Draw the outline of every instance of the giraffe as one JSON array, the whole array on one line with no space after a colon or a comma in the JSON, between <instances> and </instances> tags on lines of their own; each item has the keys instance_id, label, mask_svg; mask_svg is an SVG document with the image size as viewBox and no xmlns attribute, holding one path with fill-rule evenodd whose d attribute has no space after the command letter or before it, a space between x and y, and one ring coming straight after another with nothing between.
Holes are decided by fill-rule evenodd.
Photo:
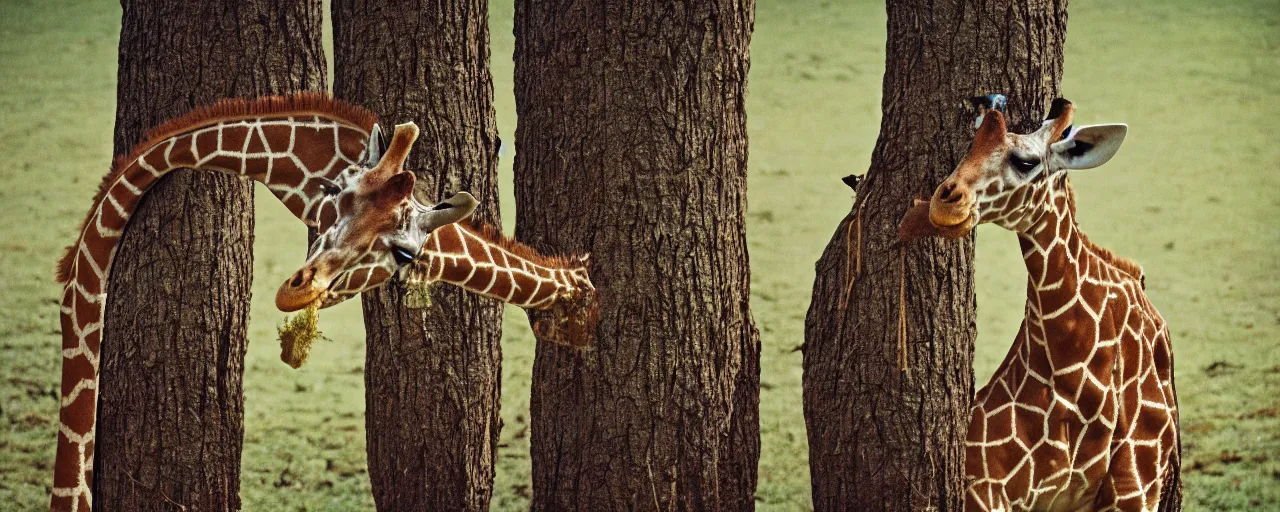
<instances>
[{"instance_id":1,"label":"giraffe","mask_svg":"<svg viewBox=\"0 0 1280 512\"><path fill-rule=\"evenodd\" d=\"M241 175L262 183L304 224L318 229L304 266L283 282L276 296L276 307L287 312L317 303L324 308L413 273L415 258L437 228L467 219L479 203L465 191L432 206L421 203L413 193L416 178L402 166L419 132L413 123L398 125L387 144L373 113L316 92L244 100L224 100L159 125L126 155L117 158L103 181L77 237L57 266L56 279L64 285L61 312L63 371L51 510L87 511L91 510L98 375L108 280L117 244L144 193L169 171L186 168ZM575 293L562 293L537 307L566 310L565 303L589 304L593 293L584 264L565 269L575 280L558 279L556 289L574 285ZM496 229L483 226L458 229L468 233L496 233ZM586 316L593 308L584 305L571 311ZM569 259L541 258L546 262L569 263Z\"/></svg>"},{"instance_id":2,"label":"giraffe","mask_svg":"<svg viewBox=\"0 0 1280 512\"><path fill-rule=\"evenodd\" d=\"M917 200L904 217L899 233L904 241L927 236L964 237L980 223L992 223L1016 232L1029 276L1024 320L1011 349L989 382L975 394L965 448L966 510L1157 510L1176 500L1180 454L1177 403L1173 382L1173 361L1168 326L1145 294L1142 267L1091 242L1076 224L1074 194L1066 171L1101 166L1117 152L1128 130L1124 124L1072 127L1075 108L1067 99L1055 99L1047 119L1037 131L1023 135L1008 133L1001 107L1002 95L976 99L983 111L969 152L928 201Z\"/></svg>"},{"instance_id":3,"label":"giraffe","mask_svg":"<svg viewBox=\"0 0 1280 512\"><path fill-rule=\"evenodd\" d=\"M584 347L588 345L597 320L597 309L594 303L595 289L588 275L589 256L563 257L542 255L531 248L504 236L493 226L486 225L474 226L465 221L441 227L431 234L415 259L414 272L428 282L441 281L460 286L470 291L530 310L550 310L550 318L540 318L532 324L536 337L571 347Z\"/></svg>"}]
</instances>

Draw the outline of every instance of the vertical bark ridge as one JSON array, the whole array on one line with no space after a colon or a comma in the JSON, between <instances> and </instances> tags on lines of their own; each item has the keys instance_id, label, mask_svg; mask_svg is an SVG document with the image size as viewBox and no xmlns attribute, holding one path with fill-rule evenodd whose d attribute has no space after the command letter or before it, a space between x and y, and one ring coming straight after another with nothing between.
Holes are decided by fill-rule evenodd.
<instances>
[{"instance_id":1,"label":"vertical bark ridge","mask_svg":"<svg viewBox=\"0 0 1280 512\"><path fill-rule=\"evenodd\" d=\"M653 1L593 3L525 0L516 3L516 96L519 119L515 171L518 235L541 251L592 253L592 275L602 307L594 351L572 352L544 343L537 350L533 380L531 439L535 510L688 509L753 509L759 453L759 337L749 310L749 268L745 234L747 137L744 104L755 5L751 0L677 4Z\"/></svg>"},{"instance_id":2,"label":"vertical bark ridge","mask_svg":"<svg viewBox=\"0 0 1280 512\"><path fill-rule=\"evenodd\" d=\"M492 494L495 456L501 424L499 414L502 303L450 286L434 286L432 306L421 310L404 308L402 287L392 284L363 297L368 346L366 363L367 429L370 477L375 500L380 510L488 510ZM387 125L414 120L422 132L405 166L419 177L418 192L430 203L464 189L482 201L475 218L499 226L496 166L499 143L494 112L486 2L481 0L451 0L419 4L372 0L334 0L335 95L377 111Z\"/></svg>"}]
</instances>

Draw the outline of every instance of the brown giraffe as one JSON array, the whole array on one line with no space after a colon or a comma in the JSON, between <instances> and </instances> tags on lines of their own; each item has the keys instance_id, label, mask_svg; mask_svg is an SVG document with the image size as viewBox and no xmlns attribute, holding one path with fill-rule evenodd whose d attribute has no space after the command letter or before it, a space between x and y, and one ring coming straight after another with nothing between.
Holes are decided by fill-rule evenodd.
<instances>
[{"instance_id":1,"label":"brown giraffe","mask_svg":"<svg viewBox=\"0 0 1280 512\"><path fill-rule=\"evenodd\" d=\"M427 281L441 281L457 285L476 293L527 309L552 311L551 319L535 321L533 328L538 338L574 347L586 347L595 328L597 309L594 305L595 290L588 275L588 256L574 257L545 256L528 247L502 235L495 227L488 225L474 226L461 222L442 227L433 232L416 258L415 272Z\"/></svg>"},{"instance_id":2,"label":"brown giraffe","mask_svg":"<svg viewBox=\"0 0 1280 512\"><path fill-rule=\"evenodd\" d=\"M1025 319L1012 347L991 380L975 395L966 444L966 510L1157 510L1178 492L1179 437L1171 344L1165 322L1145 295L1142 267L1090 242L1076 224L1074 195L1066 171L1101 166L1117 152L1128 130L1124 124L1072 127L1075 106L1063 99L1055 100L1048 118L1037 131L1023 135L1007 133L1000 95L983 101L986 108L968 154L928 201L918 201L908 212L900 229L904 241L929 235L953 238L967 235L977 224L991 222L1017 233L1029 275Z\"/></svg>"},{"instance_id":3,"label":"brown giraffe","mask_svg":"<svg viewBox=\"0 0 1280 512\"><path fill-rule=\"evenodd\" d=\"M314 92L249 100L228 100L194 111L155 128L127 156L119 157L104 179L78 237L58 265L57 280L65 285L61 309L63 374L51 510L90 511L91 494L99 361L108 280L116 246L143 194L166 173L183 167L242 175L263 183L294 215L318 231L305 265L282 284L275 300L280 310L297 310L318 301L323 308L384 284L389 278L406 278L415 272L414 260L437 228L465 219L478 205L475 199L464 192L436 205L424 205L413 195L414 175L401 167L419 132L414 124L399 125L386 149L373 113ZM546 290L554 290L554 298L527 305L578 317L555 319L555 323L586 326L594 315L593 294L584 265L567 265L573 259L538 257L526 249L527 259L549 264L538 268L559 276ZM454 229L489 245L516 247L516 243L503 240L492 227ZM503 259L497 269L537 273L523 260ZM467 283L463 286L483 294L492 290ZM563 337L547 336L550 341L567 342Z\"/></svg>"}]
</instances>

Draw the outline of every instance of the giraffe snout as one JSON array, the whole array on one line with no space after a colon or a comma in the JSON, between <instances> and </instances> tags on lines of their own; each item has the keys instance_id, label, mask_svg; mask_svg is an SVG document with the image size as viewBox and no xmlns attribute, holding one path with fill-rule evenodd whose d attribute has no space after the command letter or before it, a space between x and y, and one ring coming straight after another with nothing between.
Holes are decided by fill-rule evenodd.
<instances>
[{"instance_id":1,"label":"giraffe snout","mask_svg":"<svg viewBox=\"0 0 1280 512\"><path fill-rule=\"evenodd\" d=\"M316 272L314 266L308 265L299 270L283 282L277 292L275 301L278 309L284 312L291 312L305 308L320 298L326 292L326 287L316 282Z\"/></svg>"},{"instance_id":2,"label":"giraffe snout","mask_svg":"<svg viewBox=\"0 0 1280 512\"><path fill-rule=\"evenodd\" d=\"M976 199L971 187L953 175L941 184L936 190L930 202L929 213L929 221L937 227L950 227L960 225L970 220L974 203Z\"/></svg>"}]
</instances>

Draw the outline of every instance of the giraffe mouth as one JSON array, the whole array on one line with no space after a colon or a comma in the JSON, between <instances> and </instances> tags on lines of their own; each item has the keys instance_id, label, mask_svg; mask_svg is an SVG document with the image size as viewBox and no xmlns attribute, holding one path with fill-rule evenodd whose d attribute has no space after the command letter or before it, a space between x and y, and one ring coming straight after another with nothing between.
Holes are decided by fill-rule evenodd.
<instances>
[{"instance_id":1,"label":"giraffe mouth","mask_svg":"<svg viewBox=\"0 0 1280 512\"><path fill-rule=\"evenodd\" d=\"M315 293L313 299L307 295L299 295L283 299L277 295L277 307L280 311L288 313L305 309L315 304L318 309L325 309L341 303L355 295L339 293L328 289L322 289Z\"/></svg>"},{"instance_id":2,"label":"giraffe mouth","mask_svg":"<svg viewBox=\"0 0 1280 512\"><path fill-rule=\"evenodd\" d=\"M928 219L930 223L939 228L954 228L958 226L973 224L978 217L976 201L964 201L957 203L947 203L934 199L928 203Z\"/></svg>"},{"instance_id":3,"label":"giraffe mouth","mask_svg":"<svg viewBox=\"0 0 1280 512\"><path fill-rule=\"evenodd\" d=\"M275 302L278 309L283 312L295 312L306 308L318 302L321 309L335 303L328 300L334 294L331 290L334 281L331 280L327 283L318 283L316 277L314 269L304 268L282 283L277 292Z\"/></svg>"},{"instance_id":4,"label":"giraffe mouth","mask_svg":"<svg viewBox=\"0 0 1280 512\"><path fill-rule=\"evenodd\" d=\"M321 301L321 308L325 307L323 300L324 296L327 295L327 290L319 289L296 289L286 290L283 286L276 296L276 305L279 310L286 313L298 311L307 308L317 301Z\"/></svg>"},{"instance_id":5,"label":"giraffe mouth","mask_svg":"<svg viewBox=\"0 0 1280 512\"><path fill-rule=\"evenodd\" d=\"M954 239L966 237L978 224L979 216L975 207L969 209L962 215L945 218L941 224L935 221L931 202L917 199L904 215L899 226L899 238L903 241L909 241L921 238L936 237Z\"/></svg>"},{"instance_id":6,"label":"giraffe mouth","mask_svg":"<svg viewBox=\"0 0 1280 512\"><path fill-rule=\"evenodd\" d=\"M934 226L941 228L950 228L968 223L973 216L967 212L961 216L956 215L936 214L931 210L929 220Z\"/></svg>"},{"instance_id":7,"label":"giraffe mouth","mask_svg":"<svg viewBox=\"0 0 1280 512\"><path fill-rule=\"evenodd\" d=\"M319 309L324 309L341 303L355 295L351 294L341 294L327 289L317 300Z\"/></svg>"}]
</instances>

